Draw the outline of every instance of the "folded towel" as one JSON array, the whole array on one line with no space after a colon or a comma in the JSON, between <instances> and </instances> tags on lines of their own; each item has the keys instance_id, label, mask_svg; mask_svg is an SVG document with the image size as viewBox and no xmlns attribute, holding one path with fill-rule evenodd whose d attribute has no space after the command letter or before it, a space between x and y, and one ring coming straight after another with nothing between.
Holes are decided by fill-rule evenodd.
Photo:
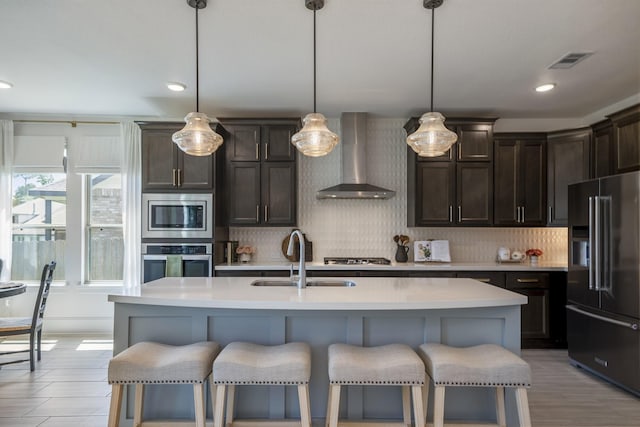
<instances>
[{"instance_id":1,"label":"folded towel","mask_svg":"<svg viewBox=\"0 0 640 427\"><path fill-rule=\"evenodd\" d=\"M166 260L165 277L183 277L182 259L182 255L167 255Z\"/></svg>"}]
</instances>

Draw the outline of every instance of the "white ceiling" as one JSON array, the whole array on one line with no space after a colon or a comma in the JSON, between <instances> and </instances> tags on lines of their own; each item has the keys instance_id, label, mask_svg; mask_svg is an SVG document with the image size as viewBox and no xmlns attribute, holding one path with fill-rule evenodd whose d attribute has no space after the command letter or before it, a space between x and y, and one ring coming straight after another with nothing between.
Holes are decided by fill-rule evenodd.
<instances>
[{"instance_id":1,"label":"white ceiling","mask_svg":"<svg viewBox=\"0 0 640 427\"><path fill-rule=\"evenodd\" d=\"M435 109L450 114L480 114L508 118L582 117L640 93L640 0L447 0L436 12ZM125 116L140 118L179 119L195 108L195 11L182 0L1 0L0 5L0 79L14 83L11 90L0 90L0 114L16 117L43 114ZM209 0L208 7L200 11L200 110L211 116L301 116L313 109L313 13L305 8L304 0ZM344 111L366 111L378 115L394 117L417 116L428 108L430 28L430 12L423 8L421 0L327 0L324 8L317 12L317 110L332 118ZM548 70L548 66L568 52L591 51L595 54L569 70ZM532 89L543 82L555 82L559 86L551 93L537 94ZM183 93L167 91L167 81L181 81L189 87Z\"/></svg>"}]
</instances>

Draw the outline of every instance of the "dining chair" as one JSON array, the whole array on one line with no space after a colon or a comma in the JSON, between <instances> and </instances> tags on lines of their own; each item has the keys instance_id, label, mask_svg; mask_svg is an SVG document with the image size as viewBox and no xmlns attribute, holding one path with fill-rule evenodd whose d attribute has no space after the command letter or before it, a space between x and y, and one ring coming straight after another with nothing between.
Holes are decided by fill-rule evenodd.
<instances>
[{"instance_id":1,"label":"dining chair","mask_svg":"<svg viewBox=\"0 0 640 427\"><path fill-rule=\"evenodd\" d=\"M44 312L54 271L57 263L53 261L45 265L42 272L40 285L36 299L32 317L14 317L0 318L0 337L29 334L30 336L29 350L23 350L0 352L0 356L19 353L29 352L30 356L29 359L14 360L6 362L0 363L2 365L24 362L30 360L30 370L35 371L35 364L34 351L37 351L37 360L41 361L41 338ZM37 346L35 345L37 337Z\"/></svg>"}]
</instances>

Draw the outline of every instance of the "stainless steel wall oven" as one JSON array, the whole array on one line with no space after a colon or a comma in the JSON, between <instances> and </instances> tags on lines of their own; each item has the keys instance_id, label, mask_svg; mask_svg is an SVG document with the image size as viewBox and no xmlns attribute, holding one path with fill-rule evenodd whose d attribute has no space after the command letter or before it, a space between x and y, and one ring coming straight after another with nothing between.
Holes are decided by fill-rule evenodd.
<instances>
[{"instance_id":1,"label":"stainless steel wall oven","mask_svg":"<svg viewBox=\"0 0 640 427\"><path fill-rule=\"evenodd\" d=\"M208 243L191 243L187 244L175 243L142 243L143 260L142 277L143 283L162 278L167 276L167 261L171 258L180 263L181 277L210 277L212 273L213 259L212 244Z\"/></svg>"}]
</instances>

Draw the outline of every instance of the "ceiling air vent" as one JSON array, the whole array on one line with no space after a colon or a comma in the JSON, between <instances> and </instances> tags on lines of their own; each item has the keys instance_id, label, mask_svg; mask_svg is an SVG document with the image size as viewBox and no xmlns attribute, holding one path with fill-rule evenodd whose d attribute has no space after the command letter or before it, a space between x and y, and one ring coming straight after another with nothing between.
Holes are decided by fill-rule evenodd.
<instances>
[{"instance_id":1,"label":"ceiling air vent","mask_svg":"<svg viewBox=\"0 0 640 427\"><path fill-rule=\"evenodd\" d=\"M574 66L578 63L582 61L593 54L593 52L575 52L573 53L568 53L548 67L550 69L566 69L570 68Z\"/></svg>"}]
</instances>

